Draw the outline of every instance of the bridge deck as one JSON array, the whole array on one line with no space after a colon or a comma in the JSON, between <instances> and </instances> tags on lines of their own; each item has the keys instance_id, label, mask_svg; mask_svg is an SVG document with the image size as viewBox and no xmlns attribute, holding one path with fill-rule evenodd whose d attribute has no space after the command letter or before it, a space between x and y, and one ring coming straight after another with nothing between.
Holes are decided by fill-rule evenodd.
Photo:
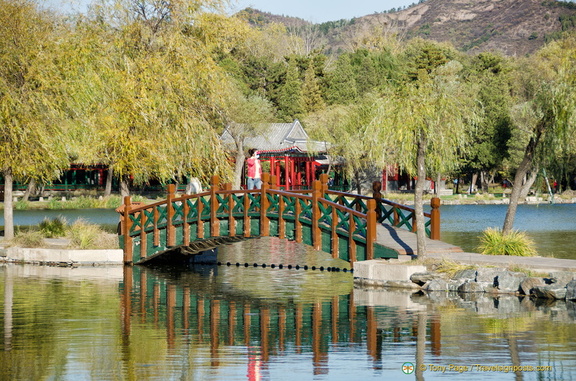
<instances>
[{"instance_id":1,"label":"bridge deck","mask_svg":"<svg viewBox=\"0 0 576 381\"><path fill-rule=\"evenodd\" d=\"M397 251L401 255L415 255L417 252L417 241L416 234L408 231L406 229L396 228L386 224L379 224L377 227L377 237L376 242L382 245ZM427 253L434 254L455 253L464 252L460 247L438 240L433 240L426 237L426 243Z\"/></svg>"}]
</instances>

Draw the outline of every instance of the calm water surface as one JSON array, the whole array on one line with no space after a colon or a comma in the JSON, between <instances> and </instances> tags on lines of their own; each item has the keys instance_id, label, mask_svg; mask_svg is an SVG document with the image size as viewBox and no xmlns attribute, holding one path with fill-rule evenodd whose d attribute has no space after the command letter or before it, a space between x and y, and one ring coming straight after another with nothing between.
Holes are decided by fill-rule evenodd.
<instances>
[{"instance_id":1,"label":"calm water surface","mask_svg":"<svg viewBox=\"0 0 576 381\"><path fill-rule=\"evenodd\" d=\"M292 242L262 239L222 247L218 260L232 265L183 268L104 267L66 268L23 265L4 265L0 267L1 323L3 334L0 339L0 380L348 380L431 380L452 378L474 380L576 380L576 304L571 302L537 302L512 296L490 297L463 297L444 293L424 295L405 292L354 290L351 273L238 266L234 263L301 263L343 267L343 263ZM417 370L408 376L403 373L403 364Z\"/></svg>"},{"instance_id":2,"label":"calm water surface","mask_svg":"<svg viewBox=\"0 0 576 381\"><path fill-rule=\"evenodd\" d=\"M514 228L524 232L535 241L539 255L571 259L576 259L576 213L576 204L544 204L540 205L518 205ZM476 252L479 244L478 238L487 227L502 228L503 223L508 205L443 205L441 209L442 229L442 240L460 246L467 251Z\"/></svg>"}]
</instances>

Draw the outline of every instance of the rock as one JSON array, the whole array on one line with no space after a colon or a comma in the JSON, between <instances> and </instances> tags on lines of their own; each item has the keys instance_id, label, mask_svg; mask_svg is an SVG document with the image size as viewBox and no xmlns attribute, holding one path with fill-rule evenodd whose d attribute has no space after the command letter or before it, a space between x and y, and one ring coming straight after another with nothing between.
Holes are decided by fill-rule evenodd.
<instances>
[{"instance_id":1,"label":"rock","mask_svg":"<svg viewBox=\"0 0 576 381\"><path fill-rule=\"evenodd\" d=\"M477 270L476 282L486 282L494 285L496 281L497 276L501 273L503 272L503 271L499 269L487 268L481 268Z\"/></svg>"},{"instance_id":2,"label":"rock","mask_svg":"<svg viewBox=\"0 0 576 381\"><path fill-rule=\"evenodd\" d=\"M498 292L505 293L515 293L519 292L521 282L526 279L526 275L522 273L505 271L501 273L496 277L495 284Z\"/></svg>"},{"instance_id":3,"label":"rock","mask_svg":"<svg viewBox=\"0 0 576 381\"><path fill-rule=\"evenodd\" d=\"M450 291L457 292L459 287L463 284L463 281L461 280L456 280L452 279L447 282L448 291Z\"/></svg>"},{"instance_id":4,"label":"rock","mask_svg":"<svg viewBox=\"0 0 576 381\"><path fill-rule=\"evenodd\" d=\"M576 300L576 280L573 280L569 282L566 287L566 300Z\"/></svg>"},{"instance_id":5,"label":"rock","mask_svg":"<svg viewBox=\"0 0 576 381\"><path fill-rule=\"evenodd\" d=\"M441 279L432 279L422 286L423 289L429 291L447 291L448 289L447 283L445 280Z\"/></svg>"},{"instance_id":6,"label":"rock","mask_svg":"<svg viewBox=\"0 0 576 381\"><path fill-rule=\"evenodd\" d=\"M456 273L452 278L453 280L472 281L476 281L477 271L474 269L464 269L466 270L461 270Z\"/></svg>"},{"instance_id":7,"label":"rock","mask_svg":"<svg viewBox=\"0 0 576 381\"><path fill-rule=\"evenodd\" d=\"M551 284L552 285L537 286L532 289L532 295L538 298L549 299L565 299L567 290L565 285Z\"/></svg>"},{"instance_id":8,"label":"rock","mask_svg":"<svg viewBox=\"0 0 576 381\"><path fill-rule=\"evenodd\" d=\"M576 273L565 271L561 271L563 272L554 272L549 274L549 280L551 284L561 284L565 285L571 281L576 279Z\"/></svg>"},{"instance_id":9,"label":"rock","mask_svg":"<svg viewBox=\"0 0 576 381\"><path fill-rule=\"evenodd\" d=\"M458 291L464 293L482 293L486 292L485 289L486 284L479 283L477 282L469 281L462 284L458 287Z\"/></svg>"},{"instance_id":10,"label":"rock","mask_svg":"<svg viewBox=\"0 0 576 381\"><path fill-rule=\"evenodd\" d=\"M440 278L441 277L437 274L429 272L425 272L423 273L415 273L410 276L410 280L415 283L421 286L422 286L426 283L432 280Z\"/></svg>"},{"instance_id":11,"label":"rock","mask_svg":"<svg viewBox=\"0 0 576 381\"><path fill-rule=\"evenodd\" d=\"M525 295L529 295L532 293L532 289L537 286L542 286L546 285L544 279L535 277L528 277L530 278L525 278L520 284L520 292Z\"/></svg>"}]
</instances>

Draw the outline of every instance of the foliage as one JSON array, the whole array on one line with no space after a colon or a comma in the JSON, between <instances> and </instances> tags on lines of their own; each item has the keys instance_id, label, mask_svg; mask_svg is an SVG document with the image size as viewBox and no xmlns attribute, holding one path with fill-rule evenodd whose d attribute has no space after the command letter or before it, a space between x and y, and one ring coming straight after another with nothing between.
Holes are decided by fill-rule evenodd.
<instances>
[{"instance_id":1,"label":"foliage","mask_svg":"<svg viewBox=\"0 0 576 381\"><path fill-rule=\"evenodd\" d=\"M45 218L39 225L40 233L46 238L56 238L65 236L67 225L66 219L62 216L52 219Z\"/></svg>"},{"instance_id":2,"label":"foliage","mask_svg":"<svg viewBox=\"0 0 576 381\"><path fill-rule=\"evenodd\" d=\"M101 228L96 225L89 224L82 220L78 220L70 226L67 237L70 239L70 248L85 249L96 249L117 248L117 241L111 243L107 233L104 232Z\"/></svg>"},{"instance_id":3,"label":"foliage","mask_svg":"<svg viewBox=\"0 0 576 381\"><path fill-rule=\"evenodd\" d=\"M491 228L487 228L481 237L481 244L478 249L482 254L489 255L499 255L522 256L532 256L536 255L535 244L525 233L515 230L504 233L499 229Z\"/></svg>"},{"instance_id":4,"label":"foliage","mask_svg":"<svg viewBox=\"0 0 576 381\"><path fill-rule=\"evenodd\" d=\"M44 239L44 235L39 231L35 231L31 230L29 231L25 231L17 232L14 238L9 241L9 245L12 246L27 248L41 248L45 246Z\"/></svg>"}]
</instances>

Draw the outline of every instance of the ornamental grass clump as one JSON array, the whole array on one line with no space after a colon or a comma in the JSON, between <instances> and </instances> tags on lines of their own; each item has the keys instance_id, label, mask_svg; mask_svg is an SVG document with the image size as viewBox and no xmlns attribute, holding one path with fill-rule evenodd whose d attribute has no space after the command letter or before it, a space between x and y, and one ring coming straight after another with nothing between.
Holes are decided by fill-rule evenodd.
<instances>
[{"instance_id":1,"label":"ornamental grass clump","mask_svg":"<svg viewBox=\"0 0 576 381\"><path fill-rule=\"evenodd\" d=\"M481 237L481 245L479 246L479 250L482 254L491 255L529 256L533 256L536 255L535 244L524 232L514 230L504 234L500 229L488 228L483 233Z\"/></svg>"},{"instance_id":2,"label":"ornamental grass clump","mask_svg":"<svg viewBox=\"0 0 576 381\"><path fill-rule=\"evenodd\" d=\"M62 216L58 216L57 218L51 219L45 218L39 225L40 231L45 238L53 238L64 237L66 233L67 228L67 224L66 219Z\"/></svg>"}]
</instances>

